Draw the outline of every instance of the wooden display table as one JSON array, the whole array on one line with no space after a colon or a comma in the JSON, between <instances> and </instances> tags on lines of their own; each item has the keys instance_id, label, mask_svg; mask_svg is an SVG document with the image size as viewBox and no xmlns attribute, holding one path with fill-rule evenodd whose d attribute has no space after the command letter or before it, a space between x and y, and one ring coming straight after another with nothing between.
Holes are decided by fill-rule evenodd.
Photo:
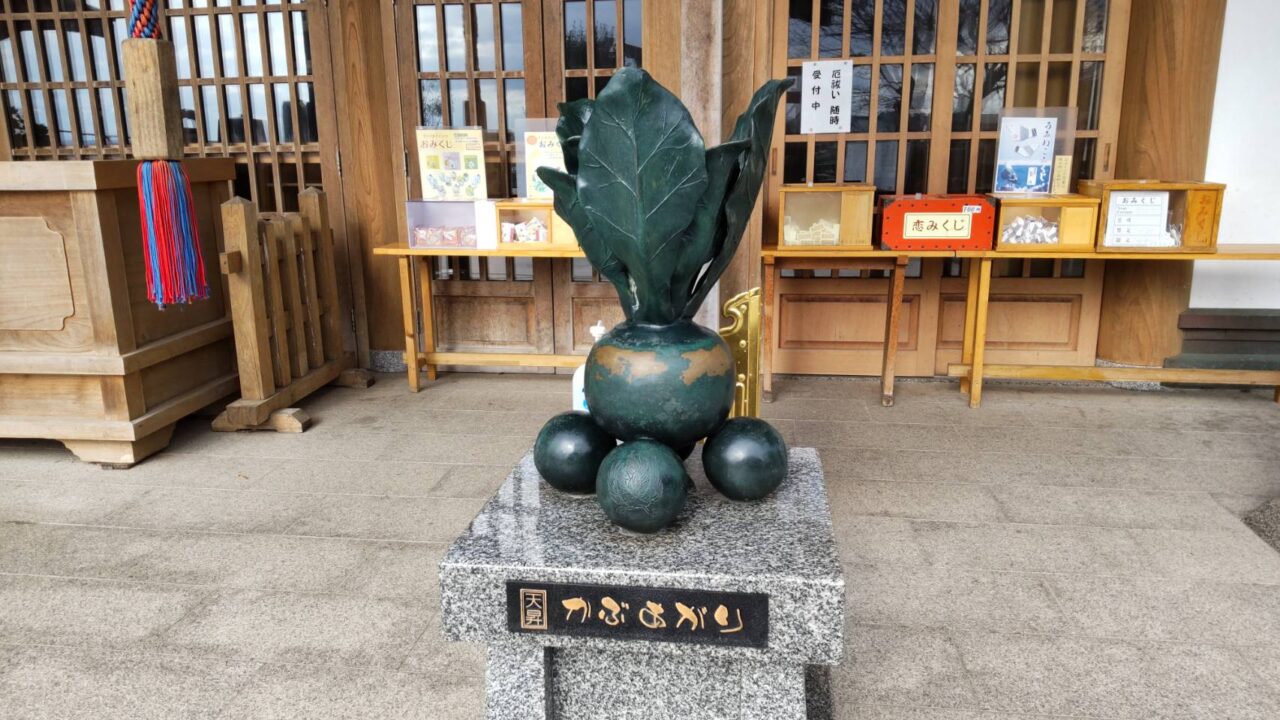
<instances>
[{"instance_id":1,"label":"wooden display table","mask_svg":"<svg viewBox=\"0 0 1280 720\"><path fill-rule=\"evenodd\" d=\"M906 267L911 258L953 258L957 254L953 251L898 251L842 246L774 246L762 247L764 302L764 363L762 375L762 387L765 398L772 400L772 340L774 329L773 311L778 280L783 270L882 270L890 273L884 345L882 359L882 405L892 407L894 399L895 368L904 280Z\"/></svg>"},{"instance_id":2,"label":"wooden display table","mask_svg":"<svg viewBox=\"0 0 1280 720\"><path fill-rule=\"evenodd\" d=\"M542 245L527 248L508 245L499 249L447 248L410 248L404 243L373 248L374 254L399 257L406 342L405 362L408 367L408 380L411 391L418 392L421 388L419 371L425 368L428 380L436 380L437 365L541 367L575 368L585 362L587 356L558 354L441 352L435 349L431 259L435 257L495 257L572 258L585 257L577 245ZM421 312L422 332L418 335L416 318ZM419 289L414 293L413 282L416 274Z\"/></svg>"},{"instance_id":3,"label":"wooden display table","mask_svg":"<svg viewBox=\"0 0 1280 720\"><path fill-rule=\"evenodd\" d=\"M1280 401L1280 371L1167 368L1030 365L984 364L992 263L1004 259L1073 259L1119 261L1142 260L1177 261L1197 260L1218 261L1280 261L1280 245L1236 245L1218 245L1216 252L1196 253L1089 251L1044 252L1038 251L959 252L955 256L970 259L977 263L976 269L971 266L966 301L965 327L962 363L949 365L948 376L961 379L961 391L969 394L969 407L980 407L984 378L1056 380L1065 381L1134 381L1267 386L1277 387L1277 401Z\"/></svg>"},{"instance_id":4,"label":"wooden display table","mask_svg":"<svg viewBox=\"0 0 1280 720\"><path fill-rule=\"evenodd\" d=\"M184 163L190 178L210 298L160 310L147 300L136 181L137 160L0 163L0 437L57 439L83 460L127 466L168 445L175 421L236 391L237 377L232 329L218 272L218 205L228 198L235 165L232 159L190 159Z\"/></svg>"}]
</instances>

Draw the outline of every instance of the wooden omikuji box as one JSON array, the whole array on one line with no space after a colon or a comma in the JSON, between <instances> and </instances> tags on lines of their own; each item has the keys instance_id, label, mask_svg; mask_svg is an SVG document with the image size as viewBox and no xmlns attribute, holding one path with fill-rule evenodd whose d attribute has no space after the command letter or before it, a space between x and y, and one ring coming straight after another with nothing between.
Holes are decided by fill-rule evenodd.
<instances>
[{"instance_id":1,"label":"wooden omikuji box","mask_svg":"<svg viewBox=\"0 0 1280 720\"><path fill-rule=\"evenodd\" d=\"M496 217L496 228L499 235L498 247L544 246L549 245L576 247L577 241L572 229L554 210L553 200L525 199L501 199L494 202ZM504 223L513 225L528 222L536 218L545 230L547 240L543 242L511 242L502 229Z\"/></svg>"},{"instance_id":2,"label":"wooden omikuji box","mask_svg":"<svg viewBox=\"0 0 1280 720\"><path fill-rule=\"evenodd\" d=\"M187 159L210 297L160 310L147 300L136 181L137 160L0 163L0 437L57 439L84 461L124 465L135 463L169 444L175 421L237 390L235 354L219 264L219 205L228 198L234 171L233 159Z\"/></svg>"},{"instance_id":3,"label":"wooden omikuji box","mask_svg":"<svg viewBox=\"0 0 1280 720\"><path fill-rule=\"evenodd\" d=\"M1090 252L1094 247L1097 228L1099 199L1076 194L992 194L998 205L998 220L995 231L995 249L999 251L1022 252L1062 252L1067 251Z\"/></svg>"},{"instance_id":4,"label":"wooden omikuji box","mask_svg":"<svg viewBox=\"0 0 1280 720\"><path fill-rule=\"evenodd\" d=\"M995 205L988 197L980 195L914 195L887 196L882 199L881 222L881 245L884 249L921 251L944 250L966 250L979 251L991 249L995 222Z\"/></svg>"},{"instance_id":5,"label":"wooden omikuji box","mask_svg":"<svg viewBox=\"0 0 1280 720\"><path fill-rule=\"evenodd\" d=\"M815 246L869 248L873 241L873 231L875 187L867 184L852 185L784 185L779 188L779 246Z\"/></svg>"},{"instance_id":6,"label":"wooden omikuji box","mask_svg":"<svg viewBox=\"0 0 1280 720\"><path fill-rule=\"evenodd\" d=\"M1136 252L1215 253L1225 184L1202 182L1174 182L1154 180L1084 180L1079 183L1080 194L1100 199L1100 212L1096 248L1100 252Z\"/></svg>"}]
</instances>

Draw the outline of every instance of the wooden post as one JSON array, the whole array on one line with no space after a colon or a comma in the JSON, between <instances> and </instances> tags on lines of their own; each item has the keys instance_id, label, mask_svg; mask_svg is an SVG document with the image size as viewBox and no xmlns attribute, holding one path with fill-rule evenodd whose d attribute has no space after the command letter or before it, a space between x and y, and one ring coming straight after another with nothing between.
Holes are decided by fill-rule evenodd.
<instances>
[{"instance_id":1,"label":"wooden post","mask_svg":"<svg viewBox=\"0 0 1280 720\"><path fill-rule=\"evenodd\" d=\"M882 362L882 406L891 407L894 403L894 390L896 367L896 354L898 349L901 309L906 268L909 258L905 256L898 256L890 270L890 284L887 301L885 338Z\"/></svg>"},{"instance_id":2,"label":"wooden post","mask_svg":"<svg viewBox=\"0 0 1280 720\"><path fill-rule=\"evenodd\" d=\"M252 400L264 399L275 392L273 378L263 280L261 245L256 207L250 201L236 197L224 203L221 208L225 247L222 264L227 280L238 362L242 397Z\"/></svg>"},{"instance_id":3,"label":"wooden post","mask_svg":"<svg viewBox=\"0 0 1280 720\"><path fill-rule=\"evenodd\" d=\"M132 154L136 159L182 159L185 145L181 121L181 110L178 92L175 56L172 44L163 40L132 38L123 41L123 57Z\"/></svg>"}]
</instances>

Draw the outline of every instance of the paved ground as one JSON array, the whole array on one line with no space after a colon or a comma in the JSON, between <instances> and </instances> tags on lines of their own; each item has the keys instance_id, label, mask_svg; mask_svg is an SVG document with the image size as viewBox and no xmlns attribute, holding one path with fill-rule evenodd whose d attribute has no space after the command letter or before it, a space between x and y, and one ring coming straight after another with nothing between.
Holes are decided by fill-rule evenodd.
<instances>
[{"instance_id":1,"label":"paved ground","mask_svg":"<svg viewBox=\"0 0 1280 720\"><path fill-rule=\"evenodd\" d=\"M1228 391L1140 393L1116 390L989 386L984 410L970 411L947 383L903 383L896 409L879 408L875 384L863 380L784 380L767 412L792 443L822 449L848 583L847 659L833 679L841 718L864 720L1011 720L1015 718L1214 718L1274 720L1280 715L1280 558L1236 518L1280 492L1280 410L1266 394ZM542 421L568 404L568 378L454 375L416 397L393 375L367 391L332 389L305 405L318 422L304 435L212 434L205 421L185 423L169 451L129 471L107 471L77 463L57 445L0 441L0 716L7 718L480 718L483 712L481 651L439 639L434 568L448 539L459 532L528 446Z\"/></svg>"}]
</instances>

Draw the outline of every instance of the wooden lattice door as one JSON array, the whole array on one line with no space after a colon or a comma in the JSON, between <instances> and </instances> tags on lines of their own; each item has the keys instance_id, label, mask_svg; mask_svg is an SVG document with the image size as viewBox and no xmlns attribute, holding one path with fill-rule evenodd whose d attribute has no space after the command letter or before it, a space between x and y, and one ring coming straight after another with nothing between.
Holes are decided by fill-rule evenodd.
<instances>
[{"instance_id":1,"label":"wooden lattice door","mask_svg":"<svg viewBox=\"0 0 1280 720\"><path fill-rule=\"evenodd\" d=\"M777 188L781 183L872 183L880 193L987 192L991 189L1001 108L1077 107L1076 177L1110 177L1115 148L1130 0L792 0L775 4L772 56L775 74L797 77L805 60L850 59L854 65L852 132L839 134L801 135L799 92L793 89L778 127L765 200L765 243L776 238ZM779 282L773 354L775 372L870 374L878 372L885 281L875 274L808 273L791 273ZM1087 364L1093 360L1101 295L1102 263L1030 262L1000 264L993 285L991 352L1005 361ZM901 374L929 375L958 360L962 330L965 263L928 261L914 265L906 283L899 367Z\"/></svg>"}]
</instances>

